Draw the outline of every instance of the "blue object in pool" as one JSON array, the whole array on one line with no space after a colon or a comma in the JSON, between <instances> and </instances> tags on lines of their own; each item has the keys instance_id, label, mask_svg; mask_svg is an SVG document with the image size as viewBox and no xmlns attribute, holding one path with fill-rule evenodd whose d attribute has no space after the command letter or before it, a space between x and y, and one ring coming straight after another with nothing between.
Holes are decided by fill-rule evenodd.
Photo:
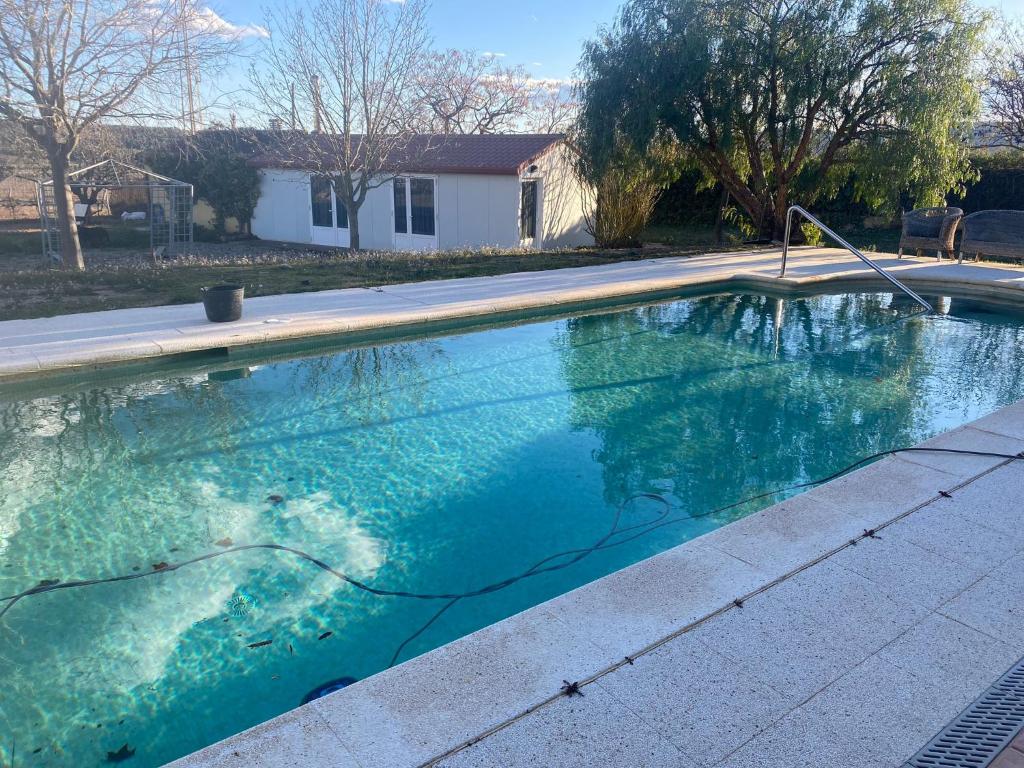
<instances>
[{"instance_id":1,"label":"blue object in pool","mask_svg":"<svg viewBox=\"0 0 1024 768\"><path fill-rule=\"evenodd\" d=\"M356 678L348 677L342 677L324 684L310 691L302 700L302 704L307 704L312 701L323 697L327 695L343 689L357 682Z\"/></svg>"}]
</instances>

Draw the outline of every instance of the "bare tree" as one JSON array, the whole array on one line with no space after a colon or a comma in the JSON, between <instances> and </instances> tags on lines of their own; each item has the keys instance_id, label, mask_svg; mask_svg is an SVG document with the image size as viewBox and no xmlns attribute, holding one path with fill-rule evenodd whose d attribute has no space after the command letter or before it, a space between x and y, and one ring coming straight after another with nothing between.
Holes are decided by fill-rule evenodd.
<instances>
[{"instance_id":1,"label":"bare tree","mask_svg":"<svg viewBox=\"0 0 1024 768\"><path fill-rule=\"evenodd\" d=\"M1024 152L1024 28L1019 25L1007 25L1001 40L994 44L990 52L990 58L983 98L988 116L994 124L993 135L984 137L985 145L1016 149Z\"/></svg>"},{"instance_id":2,"label":"bare tree","mask_svg":"<svg viewBox=\"0 0 1024 768\"><path fill-rule=\"evenodd\" d=\"M53 184L62 260L66 268L84 269L68 177L70 161L84 134L106 120L142 120L169 116L165 104L178 102L168 96L177 86L181 74L231 49L232 42L192 0L0 0L0 116L15 122L44 151Z\"/></svg>"},{"instance_id":3,"label":"bare tree","mask_svg":"<svg viewBox=\"0 0 1024 768\"><path fill-rule=\"evenodd\" d=\"M564 81L554 80L536 81L532 98L525 117L525 129L533 133L567 133L575 121L580 105L575 99L571 89Z\"/></svg>"},{"instance_id":4,"label":"bare tree","mask_svg":"<svg viewBox=\"0 0 1024 768\"><path fill-rule=\"evenodd\" d=\"M485 134L509 132L518 128L522 119L528 112L533 94L533 88L529 74L522 67L503 67L496 55L454 50L427 54L416 84L423 112L421 118L423 131L445 134Z\"/></svg>"},{"instance_id":5,"label":"bare tree","mask_svg":"<svg viewBox=\"0 0 1024 768\"><path fill-rule=\"evenodd\" d=\"M412 142L416 103L416 82L429 39L425 16L426 0L409 0L399 3L382 0L315 0L309 7L288 7L269 18L271 34L261 62L251 68L251 81L258 100L273 125L290 126L291 130L270 132L264 154L286 167L301 168L331 180L337 198L347 212L351 249L360 249L358 212L370 190L390 181L397 166L421 145Z\"/></svg>"}]
</instances>

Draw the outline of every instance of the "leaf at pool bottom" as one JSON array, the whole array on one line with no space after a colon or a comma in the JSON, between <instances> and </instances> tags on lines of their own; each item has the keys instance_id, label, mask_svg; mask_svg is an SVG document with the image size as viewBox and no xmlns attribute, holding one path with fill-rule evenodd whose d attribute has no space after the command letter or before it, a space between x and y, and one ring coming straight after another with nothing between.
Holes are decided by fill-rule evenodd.
<instances>
[{"instance_id":1,"label":"leaf at pool bottom","mask_svg":"<svg viewBox=\"0 0 1024 768\"><path fill-rule=\"evenodd\" d=\"M327 631L318 636L318 640L323 640L328 638L333 635L333 631Z\"/></svg>"},{"instance_id":2,"label":"leaf at pool bottom","mask_svg":"<svg viewBox=\"0 0 1024 768\"><path fill-rule=\"evenodd\" d=\"M247 648L257 648L266 646L271 644L273 641L271 638L270 640L266 640L248 644Z\"/></svg>"},{"instance_id":3,"label":"leaf at pool bottom","mask_svg":"<svg viewBox=\"0 0 1024 768\"><path fill-rule=\"evenodd\" d=\"M154 571L159 571L167 569L170 565L166 562L162 561L151 565Z\"/></svg>"},{"instance_id":4,"label":"leaf at pool bottom","mask_svg":"<svg viewBox=\"0 0 1024 768\"><path fill-rule=\"evenodd\" d=\"M130 748L126 742L124 745L115 752L113 751L108 751L106 761L112 763L117 763L125 761L134 756L136 750L134 748Z\"/></svg>"},{"instance_id":5,"label":"leaf at pool bottom","mask_svg":"<svg viewBox=\"0 0 1024 768\"><path fill-rule=\"evenodd\" d=\"M60 583L60 579L42 579L36 586L40 588L53 586Z\"/></svg>"},{"instance_id":6,"label":"leaf at pool bottom","mask_svg":"<svg viewBox=\"0 0 1024 768\"><path fill-rule=\"evenodd\" d=\"M225 547L229 547L233 546L233 541L230 537L227 537L215 542L215 546Z\"/></svg>"}]
</instances>

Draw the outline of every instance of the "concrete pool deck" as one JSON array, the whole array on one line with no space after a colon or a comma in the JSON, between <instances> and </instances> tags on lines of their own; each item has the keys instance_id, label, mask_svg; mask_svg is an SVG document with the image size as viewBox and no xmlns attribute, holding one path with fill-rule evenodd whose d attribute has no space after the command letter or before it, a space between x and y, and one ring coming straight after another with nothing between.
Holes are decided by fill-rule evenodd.
<instances>
[{"instance_id":1,"label":"concrete pool deck","mask_svg":"<svg viewBox=\"0 0 1024 768\"><path fill-rule=\"evenodd\" d=\"M991 457L914 453L891 457L523 612L173 763L178 768L475 766L677 766L870 768L901 765L1024 653L1024 462ZM585 268L249 300L242 323L211 327L194 305L0 323L0 376L15 378L149 359L171 354L523 310L642 296L693 287L812 288L874 284L875 276L843 251L803 248L791 255L790 278L777 281L779 251L654 260ZM953 291L1010 301L1024 299L1024 269L879 258L925 294ZM1016 454L1024 452L1023 401L927 442L926 446Z\"/></svg>"},{"instance_id":2,"label":"concrete pool deck","mask_svg":"<svg viewBox=\"0 0 1024 768\"><path fill-rule=\"evenodd\" d=\"M596 266L439 281L253 298L246 301L243 320L219 325L207 322L200 304L117 310L36 319L0 321L0 381L128 363L138 363L207 350L235 350L272 342L288 342L319 336L344 336L388 328L395 329L445 321L492 318L497 315L572 306L590 302L626 301L654 294L701 288L747 288L785 291L880 285L880 278L845 250L822 248L801 248L792 250L787 278L777 278L781 257L779 248L692 257L669 257ZM1024 269L992 264L937 263L934 259L903 259L881 254L876 261L920 292L952 290L990 299L1024 301Z\"/></svg>"}]
</instances>

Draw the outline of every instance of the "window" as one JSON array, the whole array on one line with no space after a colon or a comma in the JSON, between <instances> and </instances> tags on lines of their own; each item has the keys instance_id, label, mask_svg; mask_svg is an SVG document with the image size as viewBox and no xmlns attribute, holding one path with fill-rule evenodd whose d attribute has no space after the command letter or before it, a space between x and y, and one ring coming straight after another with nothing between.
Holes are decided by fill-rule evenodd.
<instances>
[{"instance_id":1,"label":"window","mask_svg":"<svg viewBox=\"0 0 1024 768\"><path fill-rule=\"evenodd\" d=\"M522 181L521 192L520 221L520 238L524 240L533 239L536 235L538 181Z\"/></svg>"},{"instance_id":2,"label":"window","mask_svg":"<svg viewBox=\"0 0 1024 768\"><path fill-rule=\"evenodd\" d=\"M320 176L312 176L310 180L312 213L313 225L319 227L333 227L332 202L332 191L330 179Z\"/></svg>"},{"instance_id":3,"label":"window","mask_svg":"<svg viewBox=\"0 0 1024 768\"><path fill-rule=\"evenodd\" d=\"M420 235L433 236L435 232L434 209L434 179L412 178L410 182L411 212L411 231L413 235Z\"/></svg>"},{"instance_id":4,"label":"window","mask_svg":"<svg viewBox=\"0 0 1024 768\"><path fill-rule=\"evenodd\" d=\"M395 178L393 183L394 207L394 232L403 234L407 233L406 187L406 178Z\"/></svg>"}]
</instances>

